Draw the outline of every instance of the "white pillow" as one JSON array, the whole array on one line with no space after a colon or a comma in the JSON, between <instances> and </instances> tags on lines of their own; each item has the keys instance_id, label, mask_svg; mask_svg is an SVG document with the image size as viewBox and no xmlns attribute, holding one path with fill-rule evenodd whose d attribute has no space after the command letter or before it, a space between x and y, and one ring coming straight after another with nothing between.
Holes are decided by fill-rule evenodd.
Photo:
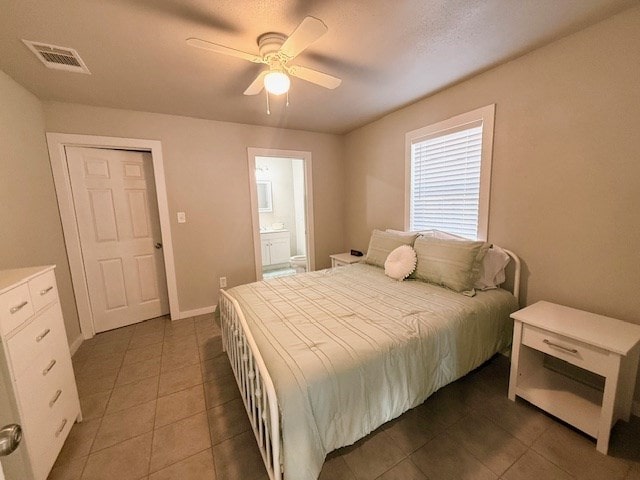
<instances>
[{"instance_id":1,"label":"white pillow","mask_svg":"<svg viewBox=\"0 0 640 480\"><path fill-rule=\"evenodd\" d=\"M480 275L474 286L475 289L482 290L494 289L506 281L505 269L510 260L509 255L504 250L497 246L493 245L487 252L482 262L480 269Z\"/></svg>"},{"instance_id":2,"label":"white pillow","mask_svg":"<svg viewBox=\"0 0 640 480\"><path fill-rule=\"evenodd\" d=\"M391 278L401 281L407 277L415 270L417 259L415 250L410 245L402 245L390 252L385 262L384 261L385 274Z\"/></svg>"}]
</instances>

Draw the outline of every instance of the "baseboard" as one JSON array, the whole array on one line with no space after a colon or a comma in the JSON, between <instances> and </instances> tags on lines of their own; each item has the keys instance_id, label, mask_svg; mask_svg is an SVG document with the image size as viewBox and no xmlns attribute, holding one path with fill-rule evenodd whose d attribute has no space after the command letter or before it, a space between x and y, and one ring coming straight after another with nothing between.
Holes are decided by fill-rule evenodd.
<instances>
[{"instance_id":1,"label":"baseboard","mask_svg":"<svg viewBox=\"0 0 640 480\"><path fill-rule=\"evenodd\" d=\"M73 356L77 351L83 342L84 340L82 333L76 337L76 339L69 345L70 353Z\"/></svg>"},{"instance_id":2,"label":"baseboard","mask_svg":"<svg viewBox=\"0 0 640 480\"><path fill-rule=\"evenodd\" d=\"M217 304L212 306L204 307L202 308L184 311L181 311L179 315L179 319L194 317L194 316L203 315L215 312L217 308Z\"/></svg>"}]
</instances>

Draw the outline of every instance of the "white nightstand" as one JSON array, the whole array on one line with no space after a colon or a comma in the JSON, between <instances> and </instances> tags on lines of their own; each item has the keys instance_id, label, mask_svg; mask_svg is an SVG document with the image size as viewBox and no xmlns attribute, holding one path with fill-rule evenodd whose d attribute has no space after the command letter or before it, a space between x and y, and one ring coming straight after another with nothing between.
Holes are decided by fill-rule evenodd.
<instances>
[{"instance_id":1,"label":"white nightstand","mask_svg":"<svg viewBox=\"0 0 640 480\"><path fill-rule=\"evenodd\" d=\"M611 318L558 305L543 300L510 315L515 320L509 389L509 399L515 400L516 395L534 404L597 439L597 451L607 454L611 428L618 419L629 420L635 385L640 348L640 326ZM600 376L604 379L604 392L544 366L545 354L557 358Z\"/></svg>"},{"instance_id":2,"label":"white nightstand","mask_svg":"<svg viewBox=\"0 0 640 480\"><path fill-rule=\"evenodd\" d=\"M361 262L364 258L364 256L355 256L348 253L342 253L338 254L334 254L330 255L332 269L337 267Z\"/></svg>"}]
</instances>

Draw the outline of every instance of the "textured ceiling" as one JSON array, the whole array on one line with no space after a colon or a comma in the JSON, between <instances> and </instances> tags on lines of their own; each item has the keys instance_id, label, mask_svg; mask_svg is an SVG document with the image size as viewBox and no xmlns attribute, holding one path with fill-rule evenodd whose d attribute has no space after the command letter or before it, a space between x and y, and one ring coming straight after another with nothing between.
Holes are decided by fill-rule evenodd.
<instances>
[{"instance_id":1,"label":"textured ceiling","mask_svg":"<svg viewBox=\"0 0 640 480\"><path fill-rule=\"evenodd\" d=\"M637 4L635 0L296 0L0 0L0 68L42 99L271 126L337 133L344 133L465 78ZM257 54L256 37L269 30L289 34L306 15L316 16L325 22L330 30L299 57L296 62L343 78L343 85L332 91L293 78L288 109L279 98L272 102L272 115L266 115L264 94L248 98L242 94L262 66L188 47L185 38L196 37ZM87 64L91 76L46 69L23 44L21 38L75 48Z\"/></svg>"}]
</instances>

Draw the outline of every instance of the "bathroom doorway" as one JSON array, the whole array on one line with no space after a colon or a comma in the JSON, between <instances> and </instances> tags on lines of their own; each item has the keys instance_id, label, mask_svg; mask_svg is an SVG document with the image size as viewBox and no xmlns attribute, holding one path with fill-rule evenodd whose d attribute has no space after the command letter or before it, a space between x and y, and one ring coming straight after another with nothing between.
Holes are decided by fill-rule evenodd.
<instances>
[{"instance_id":1,"label":"bathroom doorway","mask_svg":"<svg viewBox=\"0 0 640 480\"><path fill-rule=\"evenodd\" d=\"M257 280L287 276L314 270L312 189L311 174L311 152L249 148L248 153L256 274Z\"/></svg>"}]
</instances>

